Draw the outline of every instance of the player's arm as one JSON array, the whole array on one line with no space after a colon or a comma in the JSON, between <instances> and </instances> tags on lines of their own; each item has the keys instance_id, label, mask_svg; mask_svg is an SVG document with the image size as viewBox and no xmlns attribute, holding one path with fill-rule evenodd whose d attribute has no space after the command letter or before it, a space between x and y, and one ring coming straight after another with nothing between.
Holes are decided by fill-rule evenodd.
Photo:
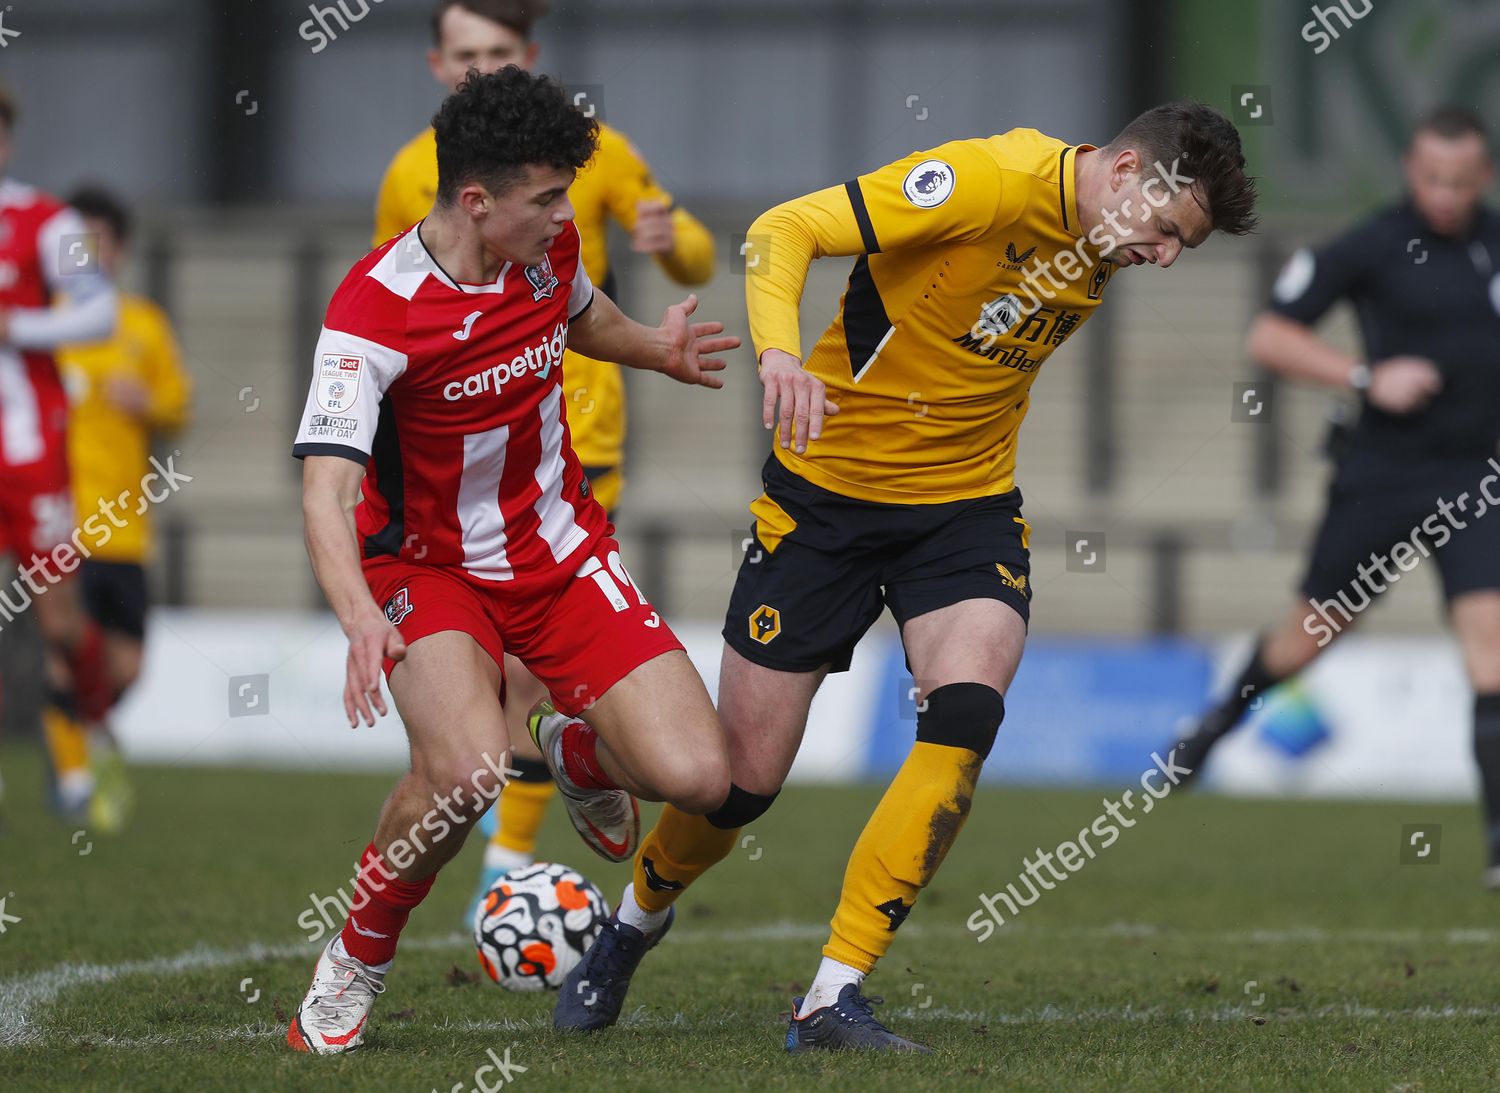
<instances>
[{"instance_id":1,"label":"player's arm","mask_svg":"<svg viewBox=\"0 0 1500 1093\"><path fill-rule=\"evenodd\" d=\"M302 497L306 544L317 581L349 641L343 702L351 727L374 724L376 714L383 716L388 711L379 685L384 657L400 660L405 656L405 642L373 598L363 576L354 513L360 498L360 485L364 475L364 465L339 455L310 455L305 458Z\"/></svg>"},{"instance_id":2,"label":"player's arm","mask_svg":"<svg viewBox=\"0 0 1500 1093\"><path fill-rule=\"evenodd\" d=\"M611 183L607 192L607 201L611 216L631 234L633 251L652 255L664 272L679 284L694 285L708 281L713 274L715 247L711 233L697 218L676 205L671 195L658 185L645 161L628 141L621 137L601 146L600 154L606 158L593 169L606 171Z\"/></svg>"},{"instance_id":3,"label":"player's arm","mask_svg":"<svg viewBox=\"0 0 1500 1093\"><path fill-rule=\"evenodd\" d=\"M117 322L118 302L115 286L98 268L88 252L86 226L77 213L68 208L51 217L39 230L37 245L43 276L55 302L49 307L0 310L0 342L19 349L50 350L66 344L85 344L109 338Z\"/></svg>"},{"instance_id":4,"label":"player's arm","mask_svg":"<svg viewBox=\"0 0 1500 1093\"><path fill-rule=\"evenodd\" d=\"M1340 300L1360 292L1371 263L1382 260L1372 241L1373 231L1359 227L1324 248L1299 250L1289 261L1275 283L1271 306L1253 320L1247 339L1247 352L1259 365L1285 378L1334 388L1361 390L1375 406L1394 414L1410 413L1423 407L1441 388L1441 375L1429 359L1413 356L1392 357L1369 364L1332 346L1315 332L1314 325Z\"/></svg>"},{"instance_id":5,"label":"player's arm","mask_svg":"<svg viewBox=\"0 0 1500 1093\"><path fill-rule=\"evenodd\" d=\"M317 579L349 642L343 703L351 727L374 723L375 715L387 713L379 688L383 657L401 660L405 653L404 641L374 600L363 577L355 514L385 392L406 369L407 356L391 346L401 344L396 322L380 313L361 322L358 308L335 297L315 350L312 382L292 452L305 462L302 502L307 550ZM384 337L389 345L338 328L340 323Z\"/></svg>"},{"instance_id":6,"label":"player's arm","mask_svg":"<svg viewBox=\"0 0 1500 1093\"><path fill-rule=\"evenodd\" d=\"M594 359L613 361L627 367L660 372L683 383L720 389L724 380L715 374L725 368L725 361L708 355L734 349L741 344L739 337L723 334L722 322L688 322L698 303L696 295L690 295L682 302L666 309L660 326L650 327L630 319L602 292L594 291L589 305L570 322L568 344L574 350Z\"/></svg>"},{"instance_id":7,"label":"player's arm","mask_svg":"<svg viewBox=\"0 0 1500 1093\"><path fill-rule=\"evenodd\" d=\"M191 383L183 363L179 346L169 323L164 315L152 309L152 331L144 364L149 395L145 413L146 422L153 430L170 431L186 426L191 396Z\"/></svg>"},{"instance_id":8,"label":"player's arm","mask_svg":"<svg viewBox=\"0 0 1500 1093\"><path fill-rule=\"evenodd\" d=\"M973 141L957 141L906 158L836 186L783 203L762 214L748 229L745 246L747 310L763 386L763 423L769 430L779 415L779 441L784 449L796 438L798 452L821 434L823 416L837 413L837 407L826 399L823 384L801 368L799 310L809 265L819 257L867 254L942 243L962 243L976 240L996 228L1002 194L1001 173L997 161ZM932 206L916 186L930 170L935 194L947 190L947 196Z\"/></svg>"}]
</instances>

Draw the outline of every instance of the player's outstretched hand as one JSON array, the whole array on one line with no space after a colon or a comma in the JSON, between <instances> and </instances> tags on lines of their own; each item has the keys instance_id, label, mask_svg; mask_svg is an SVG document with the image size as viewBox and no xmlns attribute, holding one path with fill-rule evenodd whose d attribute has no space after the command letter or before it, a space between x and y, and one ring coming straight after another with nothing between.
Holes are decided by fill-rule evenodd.
<instances>
[{"instance_id":1,"label":"player's outstretched hand","mask_svg":"<svg viewBox=\"0 0 1500 1093\"><path fill-rule=\"evenodd\" d=\"M824 383L806 372L798 358L782 350L768 349L761 355L760 376L764 388L763 409L763 425L770 430L778 419L777 406L779 401L779 442L782 448L789 448L795 437L797 453L805 453L809 441L818 439L821 434L824 418L838 413L839 405L827 399Z\"/></svg>"},{"instance_id":2,"label":"player's outstretched hand","mask_svg":"<svg viewBox=\"0 0 1500 1093\"><path fill-rule=\"evenodd\" d=\"M382 671L384 657L400 662L406 654L406 645L397 628L382 613L377 610L375 614L357 624L347 632L349 643L344 704L351 729L360 727L361 721L368 726L374 726L376 715L383 716L388 712L381 688Z\"/></svg>"},{"instance_id":3,"label":"player's outstretched hand","mask_svg":"<svg viewBox=\"0 0 1500 1093\"><path fill-rule=\"evenodd\" d=\"M723 379L715 374L726 367L724 360L707 355L735 349L742 343L737 336L723 334L724 326L718 322L689 323L689 318L697 308L698 300L695 294L690 294L682 303L671 306L666 311L659 329L667 336L667 352L661 372L685 384L719 388L723 387Z\"/></svg>"},{"instance_id":4,"label":"player's outstretched hand","mask_svg":"<svg viewBox=\"0 0 1500 1093\"><path fill-rule=\"evenodd\" d=\"M1434 363L1426 358L1415 356L1395 356L1374 363L1371 368L1371 379L1367 394L1369 401L1378 408L1392 414L1408 414L1423 409L1442 387L1441 375Z\"/></svg>"}]
</instances>

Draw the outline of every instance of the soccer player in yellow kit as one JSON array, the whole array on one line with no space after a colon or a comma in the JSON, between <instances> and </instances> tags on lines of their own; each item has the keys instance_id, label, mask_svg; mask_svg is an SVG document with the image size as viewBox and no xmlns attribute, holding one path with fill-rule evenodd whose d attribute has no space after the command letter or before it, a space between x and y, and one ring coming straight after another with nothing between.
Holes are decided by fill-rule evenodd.
<instances>
[{"instance_id":1,"label":"soccer player in yellow kit","mask_svg":"<svg viewBox=\"0 0 1500 1093\"><path fill-rule=\"evenodd\" d=\"M631 234L633 251L650 254L673 280L684 285L702 284L712 276L715 250L711 233L656 183L646 163L621 132L601 123L597 155L577 176L569 192L582 242L582 262L591 280L611 296L615 287L605 246L607 218L615 220ZM546 692L517 660L506 657L506 708L513 742L512 779L489 816L496 821L467 919L471 920L484 894L502 874L531 862L539 827L554 789L543 760L531 744L526 724L527 712ZM512 64L529 71L536 65L540 47L530 38L534 22L546 13L546 0L437 0L432 22L434 44L426 56L434 77L448 90L456 89L471 68L486 74ZM612 515L623 488L623 451L626 420L623 382L619 366L568 350L563 357L563 382L571 439L599 504ZM379 189L373 245L378 245L427 215L438 187L434 131L429 126L396 154Z\"/></svg>"},{"instance_id":2,"label":"soccer player in yellow kit","mask_svg":"<svg viewBox=\"0 0 1500 1093\"><path fill-rule=\"evenodd\" d=\"M732 786L723 807L702 817L667 807L643 843L617 913L561 990L553 1021L559 1028L598 1029L617 1020L632 973L683 889L737 844L740 828L770 808L799 748L812 698L828 672L847 670L855 644L886 606L895 616L918 692L916 742L853 849L821 966L805 998L795 998L786 1049L926 1050L881 1025L859 988L938 869L970 810L981 767L1004 715L1004 694L1020 660L1030 609L1028 531L1014 477L1017 434L1039 369L1095 310L1115 269L1149 263L1166 267L1217 229L1240 235L1253 229L1255 196L1233 124L1208 106L1174 103L1143 113L1106 146L1073 145L1029 129L946 144L777 207L759 217L747 235L747 304L764 390L764 424L779 429L754 513L756 547L744 559L727 613L717 709L729 740ZM809 263L825 256L856 256L839 312L803 365L797 312Z\"/></svg>"},{"instance_id":3,"label":"soccer player in yellow kit","mask_svg":"<svg viewBox=\"0 0 1500 1093\"><path fill-rule=\"evenodd\" d=\"M191 387L170 323L155 302L121 292L116 329L105 341L61 347L57 359L70 404L68 447L78 527L97 525L101 501L139 496L154 435L186 425ZM104 632L104 658L115 702L140 674L148 599L145 568L151 557L150 510L138 512L133 501L115 508L105 536L95 537L81 569L83 605ZM115 197L99 189L78 190L69 200L93 237L100 269L113 281L123 264L131 225L127 210ZM89 818L100 830L118 829L129 809L130 795L119 760L105 734L93 758L97 781Z\"/></svg>"}]
</instances>

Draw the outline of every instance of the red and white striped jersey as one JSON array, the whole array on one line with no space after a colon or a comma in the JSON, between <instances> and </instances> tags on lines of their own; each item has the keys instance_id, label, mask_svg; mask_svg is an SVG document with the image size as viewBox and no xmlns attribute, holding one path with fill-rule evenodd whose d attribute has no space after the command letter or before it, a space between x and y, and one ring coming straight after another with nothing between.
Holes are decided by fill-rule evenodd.
<instances>
[{"instance_id":1,"label":"red and white striped jersey","mask_svg":"<svg viewBox=\"0 0 1500 1093\"><path fill-rule=\"evenodd\" d=\"M393 555L408 561L461 566L477 578L500 581L548 574L607 531L607 516L593 498L569 439L560 367L569 323L592 304L593 288L579 260L580 238L570 222L538 266L517 268L505 263L493 285L459 284L443 271L421 242L417 225L373 251L353 267L331 300L315 355L312 383L293 454L342 456L367 465L356 521L364 556Z\"/></svg>"},{"instance_id":2,"label":"red and white striped jersey","mask_svg":"<svg viewBox=\"0 0 1500 1093\"><path fill-rule=\"evenodd\" d=\"M102 339L113 329L116 304L113 289L98 268L97 250L78 213L41 191L8 179L0 179L0 309L8 314L9 335L0 345L0 467L10 470L35 468L52 472L63 464L67 401L51 350L63 343Z\"/></svg>"}]
</instances>

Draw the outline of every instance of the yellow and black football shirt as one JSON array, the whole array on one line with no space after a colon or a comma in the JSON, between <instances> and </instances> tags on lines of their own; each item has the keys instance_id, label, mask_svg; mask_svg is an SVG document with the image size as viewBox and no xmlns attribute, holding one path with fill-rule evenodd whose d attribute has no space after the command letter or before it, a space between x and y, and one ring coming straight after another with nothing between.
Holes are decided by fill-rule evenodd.
<instances>
[{"instance_id":1,"label":"yellow and black football shirt","mask_svg":"<svg viewBox=\"0 0 1500 1093\"><path fill-rule=\"evenodd\" d=\"M89 539L93 557L106 562L145 564L151 553L151 520L149 510L136 511L143 475L149 471L148 459L153 432L181 429L187 420L192 389L170 323L158 305L139 296L121 295L117 325L111 336L101 342L61 347L57 362L70 398L68 437L70 468L79 524L98 515L101 501L130 497L112 520L109 540ZM111 385L124 380L144 387L150 394L143 412L138 415L119 408L111 396Z\"/></svg>"},{"instance_id":2,"label":"yellow and black football shirt","mask_svg":"<svg viewBox=\"0 0 1500 1093\"><path fill-rule=\"evenodd\" d=\"M747 306L756 354L775 348L802 357L797 310L811 259L826 256L857 256L838 314L805 360L805 368L824 382L839 411L802 455L773 441L776 457L792 472L825 489L852 498L885 503L939 503L1006 493L1013 488L1017 436L1040 365L1093 313L1112 270L1080 229L1074 178L1076 147L1027 128L996 136L956 141L918 153L847 182L782 204L760 216L747 232Z\"/></svg>"},{"instance_id":3,"label":"yellow and black football shirt","mask_svg":"<svg viewBox=\"0 0 1500 1093\"><path fill-rule=\"evenodd\" d=\"M593 159L579 172L569 192L582 242L582 263L592 282L611 294L610 267L606 246L606 219L613 219L629 232L636 225L638 201L657 201L673 208L674 249L657 257L658 264L674 281L686 285L700 284L712 277L715 253L712 235L700 221L674 204L671 195L656 182L645 160L621 132L601 123L598 149ZM619 366L566 350L563 363L563 381L572 442L582 464L589 469L618 467L622 461L626 422L623 381ZM379 190L373 245L377 246L427 215L437 194L436 134L429 127L399 151L388 168ZM617 471L595 481L596 497L607 511L615 507L623 480Z\"/></svg>"}]
</instances>

